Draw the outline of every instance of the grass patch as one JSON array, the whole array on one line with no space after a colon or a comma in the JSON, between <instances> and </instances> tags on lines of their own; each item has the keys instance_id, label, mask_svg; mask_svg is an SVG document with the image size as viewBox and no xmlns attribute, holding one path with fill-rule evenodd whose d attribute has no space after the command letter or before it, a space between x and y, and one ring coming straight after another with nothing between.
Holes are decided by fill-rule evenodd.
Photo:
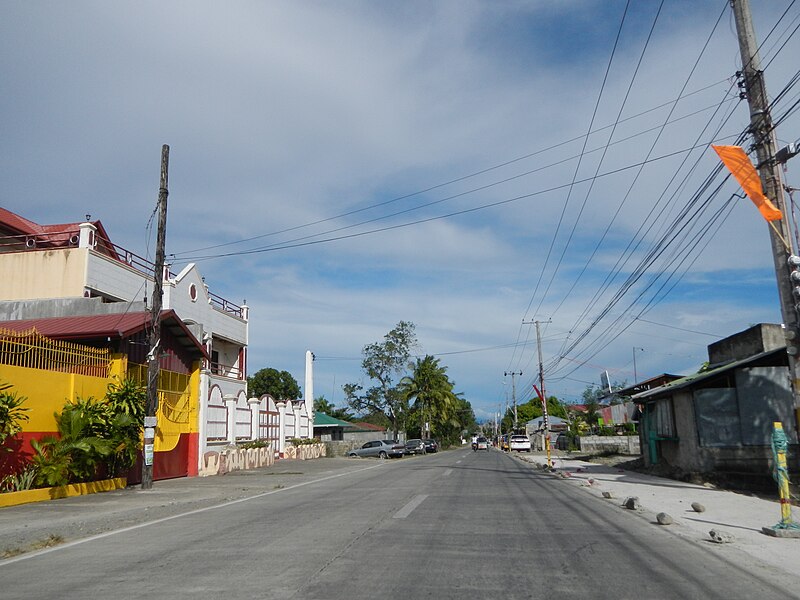
<instances>
[{"instance_id":1,"label":"grass patch","mask_svg":"<svg viewBox=\"0 0 800 600\"><path fill-rule=\"evenodd\" d=\"M50 534L48 537L42 540L32 543L28 549L14 548L6 549L0 554L0 558L5 559L11 558L27 552L39 550L56 546L60 544L64 543L65 539L61 535Z\"/></svg>"}]
</instances>

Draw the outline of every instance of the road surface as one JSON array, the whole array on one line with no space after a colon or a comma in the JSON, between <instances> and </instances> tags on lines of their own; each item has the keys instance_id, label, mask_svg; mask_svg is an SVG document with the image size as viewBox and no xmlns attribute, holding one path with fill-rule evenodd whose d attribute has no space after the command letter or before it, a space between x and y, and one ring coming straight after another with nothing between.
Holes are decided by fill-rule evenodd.
<instances>
[{"instance_id":1,"label":"road surface","mask_svg":"<svg viewBox=\"0 0 800 600\"><path fill-rule=\"evenodd\" d=\"M216 598L381 599L574 598L692 598L713 599L798 597L780 574L744 558L734 548L689 542L610 502L605 502L496 450L476 452L460 449L431 455L392 460L362 459L292 462L297 472L317 469L294 482L287 476L275 478L276 470L197 480L198 485L230 486L227 503L218 498L192 510L176 508L167 515L156 508L136 519L124 518L124 528L65 543L43 552L26 553L0 562L0 597L6 600L40 598ZM3 510L8 518L57 519L60 509L65 520L102 506L104 494L61 505L13 508L0 510L0 535L3 531Z\"/></svg>"}]
</instances>

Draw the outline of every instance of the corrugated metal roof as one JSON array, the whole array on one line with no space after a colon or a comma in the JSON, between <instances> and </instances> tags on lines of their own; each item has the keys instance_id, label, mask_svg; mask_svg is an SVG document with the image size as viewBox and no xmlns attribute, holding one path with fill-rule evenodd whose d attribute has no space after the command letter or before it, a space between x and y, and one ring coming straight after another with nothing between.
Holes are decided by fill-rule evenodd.
<instances>
[{"instance_id":1,"label":"corrugated metal roof","mask_svg":"<svg viewBox=\"0 0 800 600\"><path fill-rule=\"evenodd\" d=\"M40 334L54 339L71 340L94 338L126 338L145 329L151 322L151 314L147 312L129 312L131 313L59 317L6 321L0 321L0 327L19 332L35 328ZM162 327L167 327L183 346L196 349L201 355L208 357L205 348L188 329L173 310L162 311L161 319Z\"/></svg>"},{"instance_id":2,"label":"corrugated metal roof","mask_svg":"<svg viewBox=\"0 0 800 600\"><path fill-rule=\"evenodd\" d=\"M321 412L316 412L314 415L314 427L338 427L355 428L354 424L346 421L340 420Z\"/></svg>"},{"instance_id":3,"label":"corrugated metal roof","mask_svg":"<svg viewBox=\"0 0 800 600\"><path fill-rule=\"evenodd\" d=\"M143 312L132 312L134 313L59 317L20 320L0 322L0 327L17 331L24 331L34 328L44 336L60 339L69 339L93 337L108 337L117 338L128 337L140 330L150 323L150 314Z\"/></svg>"},{"instance_id":4,"label":"corrugated metal roof","mask_svg":"<svg viewBox=\"0 0 800 600\"><path fill-rule=\"evenodd\" d=\"M679 390L684 389L708 379L721 375L728 371L746 366L764 359L773 355L786 354L786 348L784 347L765 352L721 366L712 370L691 374L661 386L632 396L631 399L635 401L644 401L667 395Z\"/></svg>"}]
</instances>

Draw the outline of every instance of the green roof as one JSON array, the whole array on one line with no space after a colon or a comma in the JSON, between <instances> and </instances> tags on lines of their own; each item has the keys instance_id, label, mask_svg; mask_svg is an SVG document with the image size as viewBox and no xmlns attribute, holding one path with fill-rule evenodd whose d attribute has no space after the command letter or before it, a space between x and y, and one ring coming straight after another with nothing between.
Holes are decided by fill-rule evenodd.
<instances>
[{"instance_id":1,"label":"green roof","mask_svg":"<svg viewBox=\"0 0 800 600\"><path fill-rule=\"evenodd\" d=\"M354 424L346 421L340 420L320 412L314 412L314 427L336 427L355 428Z\"/></svg>"}]
</instances>

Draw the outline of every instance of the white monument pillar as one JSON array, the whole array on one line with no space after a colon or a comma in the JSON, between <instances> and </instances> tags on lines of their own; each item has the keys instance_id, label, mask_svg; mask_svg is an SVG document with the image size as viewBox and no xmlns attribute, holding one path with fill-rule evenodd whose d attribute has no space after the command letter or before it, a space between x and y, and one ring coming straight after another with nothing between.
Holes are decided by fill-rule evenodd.
<instances>
[{"instance_id":1,"label":"white monument pillar","mask_svg":"<svg viewBox=\"0 0 800 600\"><path fill-rule=\"evenodd\" d=\"M306 353L305 374L305 410L308 421L308 437L313 438L314 416L314 393L313 370L314 354L308 349Z\"/></svg>"}]
</instances>

